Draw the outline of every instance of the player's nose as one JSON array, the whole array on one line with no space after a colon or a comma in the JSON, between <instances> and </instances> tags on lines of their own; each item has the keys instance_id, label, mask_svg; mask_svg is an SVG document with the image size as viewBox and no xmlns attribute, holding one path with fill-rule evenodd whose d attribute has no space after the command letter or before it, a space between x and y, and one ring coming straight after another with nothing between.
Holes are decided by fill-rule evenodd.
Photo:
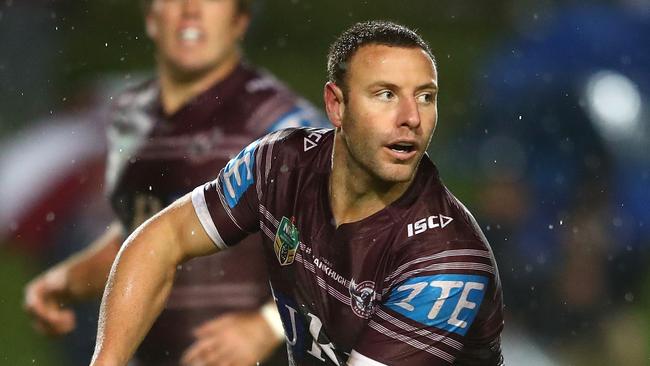
<instances>
[{"instance_id":1,"label":"player's nose","mask_svg":"<svg viewBox=\"0 0 650 366\"><path fill-rule=\"evenodd\" d=\"M402 98L399 103L398 124L400 126L405 126L411 128L411 129L416 128L420 125L421 121L420 115L416 99L414 98Z\"/></svg>"},{"instance_id":2,"label":"player's nose","mask_svg":"<svg viewBox=\"0 0 650 366\"><path fill-rule=\"evenodd\" d=\"M201 10L201 4L202 0L182 0L182 13L184 17L190 17L197 16L200 14Z\"/></svg>"}]
</instances>

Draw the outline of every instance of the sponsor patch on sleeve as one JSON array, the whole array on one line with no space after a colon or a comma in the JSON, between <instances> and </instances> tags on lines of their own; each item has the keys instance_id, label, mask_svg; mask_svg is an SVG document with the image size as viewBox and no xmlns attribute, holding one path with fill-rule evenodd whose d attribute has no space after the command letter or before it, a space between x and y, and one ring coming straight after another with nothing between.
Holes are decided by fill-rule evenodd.
<instances>
[{"instance_id":1,"label":"sponsor patch on sleeve","mask_svg":"<svg viewBox=\"0 0 650 366\"><path fill-rule=\"evenodd\" d=\"M221 176L223 194L229 207L233 208L239 201L248 187L254 183L254 174L255 152L259 143L259 139L249 145L236 156L230 160L223 170Z\"/></svg>"},{"instance_id":2,"label":"sponsor patch on sleeve","mask_svg":"<svg viewBox=\"0 0 650 366\"><path fill-rule=\"evenodd\" d=\"M468 331L478 312L490 279L484 276L463 274L440 274L435 275L410 278L398 286L390 293L386 306L396 312L417 322L455 333L464 336Z\"/></svg>"}]
</instances>

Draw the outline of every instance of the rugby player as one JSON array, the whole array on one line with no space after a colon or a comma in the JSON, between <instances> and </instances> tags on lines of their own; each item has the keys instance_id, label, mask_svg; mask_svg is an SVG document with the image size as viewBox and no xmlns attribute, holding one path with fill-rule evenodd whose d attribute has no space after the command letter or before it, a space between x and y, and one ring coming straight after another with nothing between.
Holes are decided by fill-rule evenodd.
<instances>
[{"instance_id":1,"label":"rugby player","mask_svg":"<svg viewBox=\"0 0 650 366\"><path fill-rule=\"evenodd\" d=\"M75 314L63 304L101 296L113 261L125 237L152 215L198 185L210 179L242 148L257 138L275 129L290 126L326 126L326 118L274 78L242 61L240 43L250 20L250 0L154 0L146 3L145 12L146 30L156 47L157 77L120 94L114 103L109 130L109 155L107 173L107 193L117 218L110 228L86 250L52 268L31 282L26 289L25 307L34 319L35 326L44 333L58 336L75 329ZM270 294L264 261L257 236L242 243L241 247L225 256L198 259L183 264L175 274L176 282L164 311L140 347L136 359L138 365L177 365L184 362L183 353L207 365L253 365L270 354L284 339L280 320Z\"/></svg>"},{"instance_id":2,"label":"rugby player","mask_svg":"<svg viewBox=\"0 0 650 366\"><path fill-rule=\"evenodd\" d=\"M273 295L283 320L291 365L501 365L500 336L503 325L502 292L492 250L469 211L444 187L432 162L424 156L437 122L438 75L434 58L428 45L411 29L388 22L376 21L356 24L341 35L331 47L328 62L329 81L323 89L327 114L335 129L290 129L273 133L254 142L232 159L213 181L200 186L159 213L133 233L124 244L113 267L102 304L96 348L91 365L123 365L159 312L172 286L175 268L186 259L228 250L250 231L261 231Z\"/></svg>"}]
</instances>

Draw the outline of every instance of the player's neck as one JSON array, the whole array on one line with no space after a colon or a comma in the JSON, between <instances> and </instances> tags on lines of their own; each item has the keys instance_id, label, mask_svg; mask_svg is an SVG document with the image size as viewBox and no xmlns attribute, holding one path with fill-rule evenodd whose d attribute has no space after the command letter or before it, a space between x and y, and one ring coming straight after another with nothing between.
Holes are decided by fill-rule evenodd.
<instances>
[{"instance_id":1,"label":"player's neck","mask_svg":"<svg viewBox=\"0 0 650 366\"><path fill-rule=\"evenodd\" d=\"M178 72L171 67L162 62L158 62L158 71L161 93L161 101L165 114L170 115L176 112L192 99L205 91L231 74L240 62L240 56L238 52L237 54L223 61L217 66L202 72L198 72L194 74Z\"/></svg>"},{"instance_id":2,"label":"player's neck","mask_svg":"<svg viewBox=\"0 0 650 366\"><path fill-rule=\"evenodd\" d=\"M386 182L372 175L349 159L347 154L339 150L344 149L342 142L336 143L336 138L332 156L332 171L329 182L329 197L333 215L337 227L342 224L359 221L364 219L385 208L403 195L413 181L398 183Z\"/></svg>"}]
</instances>

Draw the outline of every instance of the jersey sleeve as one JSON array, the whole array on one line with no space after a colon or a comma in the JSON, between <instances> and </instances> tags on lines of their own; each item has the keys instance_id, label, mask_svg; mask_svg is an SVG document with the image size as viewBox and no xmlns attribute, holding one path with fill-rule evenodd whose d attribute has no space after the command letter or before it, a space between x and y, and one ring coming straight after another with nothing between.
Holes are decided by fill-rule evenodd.
<instances>
[{"instance_id":1,"label":"jersey sleeve","mask_svg":"<svg viewBox=\"0 0 650 366\"><path fill-rule=\"evenodd\" d=\"M230 160L219 173L216 179L195 188L191 193L192 203L196 213L205 231L219 249L224 249L235 244L248 235L259 229L258 204L264 184L264 174L260 174L260 166L263 162L266 154L265 142L270 136L266 136L251 143Z\"/></svg>"},{"instance_id":2,"label":"jersey sleeve","mask_svg":"<svg viewBox=\"0 0 650 366\"><path fill-rule=\"evenodd\" d=\"M503 326L501 290L495 263L491 251L457 243L443 251L427 252L425 243L411 243L408 250L413 255L406 255L385 279L385 287L380 295L381 300L350 356L348 365L450 365L502 365L499 335Z\"/></svg>"},{"instance_id":3,"label":"jersey sleeve","mask_svg":"<svg viewBox=\"0 0 650 366\"><path fill-rule=\"evenodd\" d=\"M274 158L279 149L278 142L293 132L293 130L283 130L265 136L250 144L229 161L219 173L216 179L194 189L191 194L193 207L205 231L219 249L223 249L236 244L247 236L260 230L260 205L266 192Z\"/></svg>"}]
</instances>

